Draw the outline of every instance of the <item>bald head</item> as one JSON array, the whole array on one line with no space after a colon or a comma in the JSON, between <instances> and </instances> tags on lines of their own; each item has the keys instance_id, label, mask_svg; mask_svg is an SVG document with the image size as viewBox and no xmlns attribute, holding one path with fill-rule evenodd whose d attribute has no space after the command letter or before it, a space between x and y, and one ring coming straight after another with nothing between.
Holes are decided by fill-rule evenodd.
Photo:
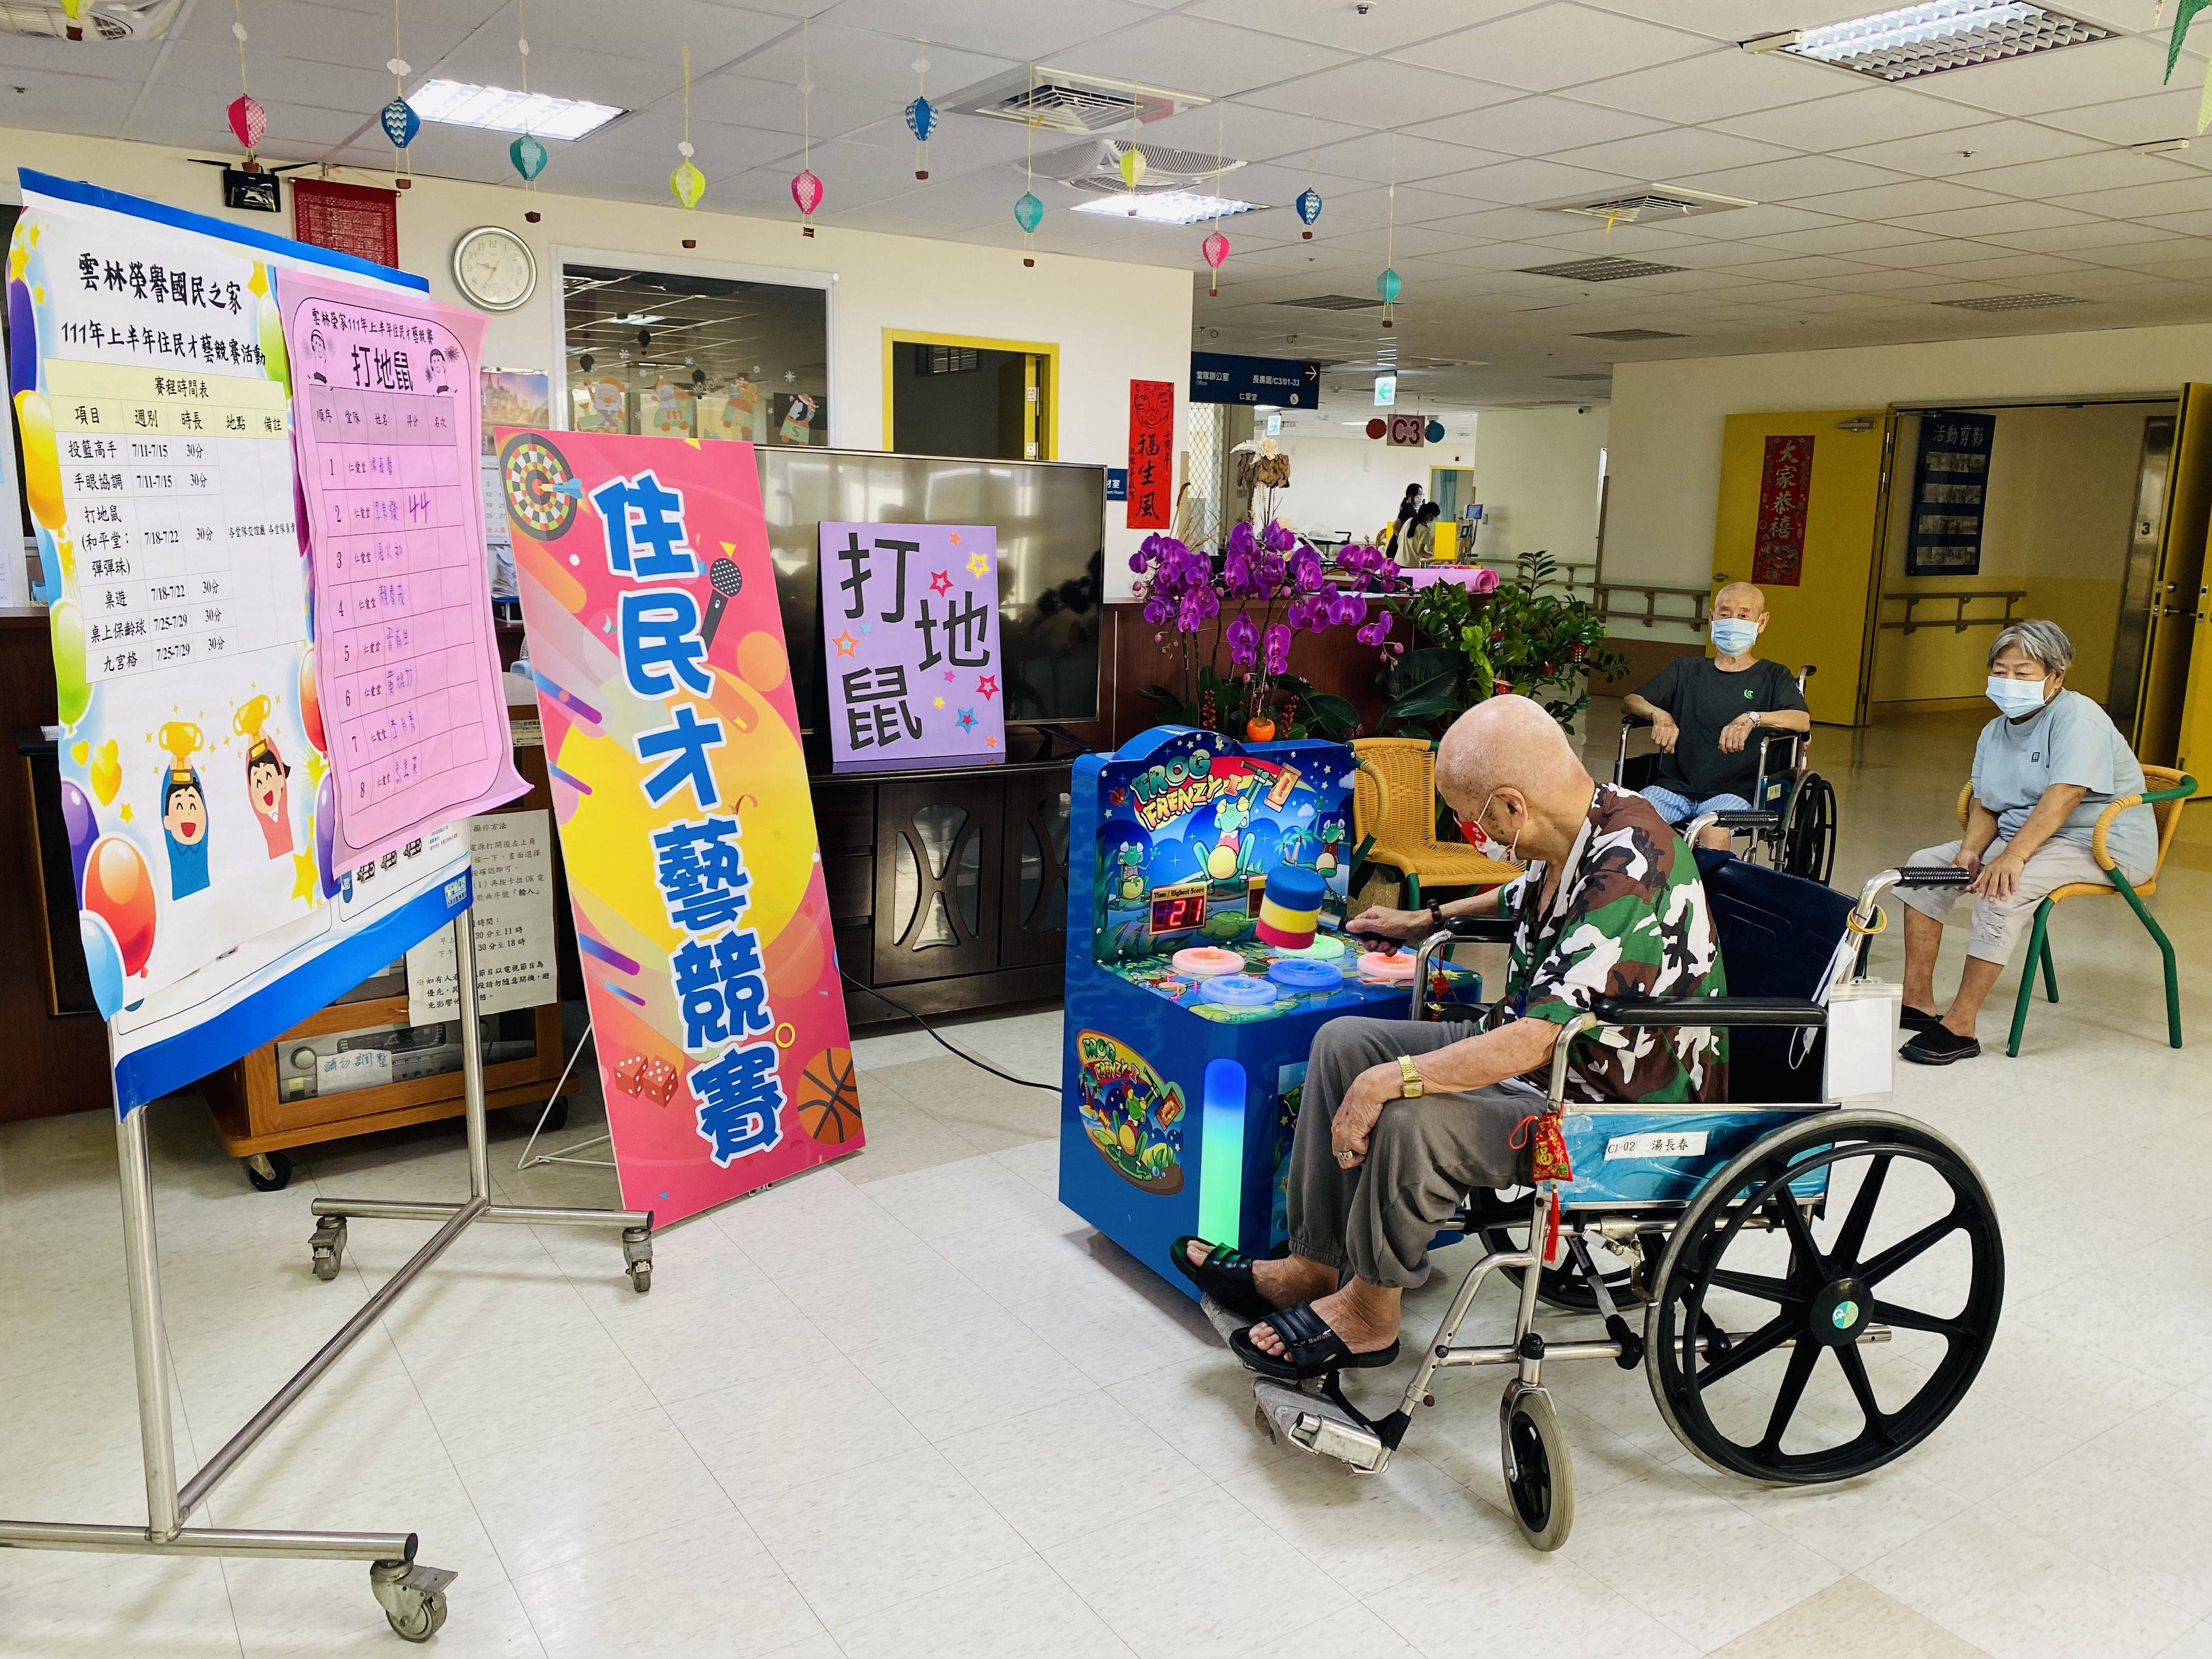
<instances>
[{"instance_id":1,"label":"bald head","mask_svg":"<svg viewBox=\"0 0 2212 1659\"><path fill-rule=\"evenodd\" d=\"M1713 614L1753 619L1763 618L1766 614L1766 607L1762 591L1753 584L1744 581L1730 581L1719 589L1713 599Z\"/></svg>"},{"instance_id":2,"label":"bald head","mask_svg":"<svg viewBox=\"0 0 2212 1659\"><path fill-rule=\"evenodd\" d=\"M1511 824L1525 850L1542 857L1563 826L1569 842L1588 811L1594 783L1564 730L1540 704L1522 696L1497 696L1468 710L1450 726L1439 747L1437 769L1437 790L1459 816L1470 819L1494 802L1489 818L1490 833L1510 843L1516 836L1498 832Z\"/></svg>"}]
</instances>

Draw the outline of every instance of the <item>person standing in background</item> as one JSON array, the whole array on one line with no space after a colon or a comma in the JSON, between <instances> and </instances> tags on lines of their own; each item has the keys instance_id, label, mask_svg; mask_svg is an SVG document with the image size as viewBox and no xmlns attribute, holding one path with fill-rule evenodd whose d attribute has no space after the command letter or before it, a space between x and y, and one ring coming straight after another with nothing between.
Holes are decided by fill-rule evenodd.
<instances>
[{"instance_id":1,"label":"person standing in background","mask_svg":"<svg viewBox=\"0 0 2212 1659\"><path fill-rule=\"evenodd\" d=\"M1423 489L1419 483L1407 485L1393 524L1385 538L1384 550L1395 554L1403 532L1420 507Z\"/></svg>"},{"instance_id":2,"label":"person standing in background","mask_svg":"<svg viewBox=\"0 0 2212 1659\"><path fill-rule=\"evenodd\" d=\"M1433 501L1421 505L1401 534L1395 555L1398 562L1407 567L1432 563L1436 523L1440 515L1440 508Z\"/></svg>"}]
</instances>

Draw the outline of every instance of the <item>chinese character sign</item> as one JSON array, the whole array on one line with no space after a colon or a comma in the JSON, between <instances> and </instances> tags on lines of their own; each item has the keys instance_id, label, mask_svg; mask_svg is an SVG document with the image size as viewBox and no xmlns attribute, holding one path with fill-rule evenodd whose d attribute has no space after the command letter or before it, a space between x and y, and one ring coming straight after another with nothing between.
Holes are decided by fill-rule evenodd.
<instances>
[{"instance_id":1,"label":"chinese character sign","mask_svg":"<svg viewBox=\"0 0 2212 1659\"><path fill-rule=\"evenodd\" d=\"M1906 552L1908 576L1978 574L1989 467L1992 455L1995 416L1969 411L1933 410L1921 416L1911 525Z\"/></svg>"},{"instance_id":2,"label":"chinese character sign","mask_svg":"<svg viewBox=\"0 0 2212 1659\"><path fill-rule=\"evenodd\" d=\"M518 798L527 789L514 768L486 571L477 411L483 319L471 313L318 276L286 282L279 306L295 376L298 448L317 611L317 664L333 776L336 848L343 862L374 858L442 824Z\"/></svg>"},{"instance_id":3,"label":"chinese character sign","mask_svg":"<svg viewBox=\"0 0 2212 1659\"><path fill-rule=\"evenodd\" d=\"M741 443L501 428L499 459L554 796L623 1201L668 1223L859 1147L862 1138L845 1014L753 449Z\"/></svg>"},{"instance_id":4,"label":"chinese character sign","mask_svg":"<svg viewBox=\"0 0 2212 1659\"><path fill-rule=\"evenodd\" d=\"M1175 495L1174 389L1172 382L1131 380L1130 386L1129 477L1126 526L1131 529L1159 530L1170 527Z\"/></svg>"},{"instance_id":5,"label":"chinese character sign","mask_svg":"<svg viewBox=\"0 0 2212 1659\"><path fill-rule=\"evenodd\" d=\"M890 525L824 522L819 526L822 603L833 758L836 765L883 763L938 765L1002 760L1005 732L998 606L999 581L994 526Z\"/></svg>"},{"instance_id":6,"label":"chinese character sign","mask_svg":"<svg viewBox=\"0 0 2212 1659\"><path fill-rule=\"evenodd\" d=\"M1796 586L1801 583L1814 441L1811 435L1771 435L1765 439L1750 579L1759 585Z\"/></svg>"}]
</instances>

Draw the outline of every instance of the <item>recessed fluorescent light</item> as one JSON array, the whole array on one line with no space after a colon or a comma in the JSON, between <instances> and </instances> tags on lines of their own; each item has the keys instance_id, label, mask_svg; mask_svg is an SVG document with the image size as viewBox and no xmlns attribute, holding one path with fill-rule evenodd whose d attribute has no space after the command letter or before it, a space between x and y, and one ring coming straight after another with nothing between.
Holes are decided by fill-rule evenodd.
<instances>
[{"instance_id":1,"label":"recessed fluorescent light","mask_svg":"<svg viewBox=\"0 0 2212 1659\"><path fill-rule=\"evenodd\" d=\"M621 109L591 102L435 78L414 93L408 100L425 120L517 133L527 132L541 138L575 139L583 137L625 112Z\"/></svg>"},{"instance_id":2,"label":"recessed fluorescent light","mask_svg":"<svg viewBox=\"0 0 2212 1659\"><path fill-rule=\"evenodd\" d=\"M1134 217L1152 222L1186 226L1218 216L1230 216L1250 211L1254 204L1182 191L1113 194L1077 204L1073 210L1080 213Z\"/></svg>"},{"instance_id":3,"label":"recessed fluorescent light","mask_svg":"<svg viewBox=\"0 0 2212 1659\"><path fill-rule=\"evenodd\" d=\"M2135 154L2154 155L2176 153L2190 149L2191 140L2184 137L2148 141L2130 146Z\"/></svg>"},{"instance_id":4,"label":"recessed fluorescent light","mask_svg":"<svg viewBox=\"0 0 2212 1659\"><path fill-rule=\"evenodd\" d=\"M665 320L664 315L653 313L633 313L608 319L617 325L635 326L648 325Z\"/></svg>"},{"instance_id":5,"label":"recessed fluorescent light","mask_svg":"<svg viewBox=\"0 0 2212 1659\"><path fill-rule=\"evenodd\" d=\"M1769 36L1747 44L1747 50L1775 50L1831 64L1894 83L1930 74L2001 61L2065 46L2113 39L2115 31L2024 0L1925 0L1922 3L1796 32L1794 40Z\"/></svg>"}]
</instances>

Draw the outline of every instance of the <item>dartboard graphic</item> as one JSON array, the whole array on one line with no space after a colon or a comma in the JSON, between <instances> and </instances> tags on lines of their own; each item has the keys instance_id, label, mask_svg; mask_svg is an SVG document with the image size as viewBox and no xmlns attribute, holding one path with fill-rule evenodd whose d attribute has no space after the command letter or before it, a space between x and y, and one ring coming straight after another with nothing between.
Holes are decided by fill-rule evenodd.
<instances>
[{"instance_id":1,"label":"dartboard graphic","mask_svg":"<svg viewBox=\"0 0 2212 1659\"><path fill-rule=\"evenodd\" d=\"M501 473L510 515L520 528L540 541L556 540L570 527L577 508L577 496L559 488L572 482L574 474L559 451L543 435L525 434L509 439L500 455Z\"/></svg>"}]
</instances>

